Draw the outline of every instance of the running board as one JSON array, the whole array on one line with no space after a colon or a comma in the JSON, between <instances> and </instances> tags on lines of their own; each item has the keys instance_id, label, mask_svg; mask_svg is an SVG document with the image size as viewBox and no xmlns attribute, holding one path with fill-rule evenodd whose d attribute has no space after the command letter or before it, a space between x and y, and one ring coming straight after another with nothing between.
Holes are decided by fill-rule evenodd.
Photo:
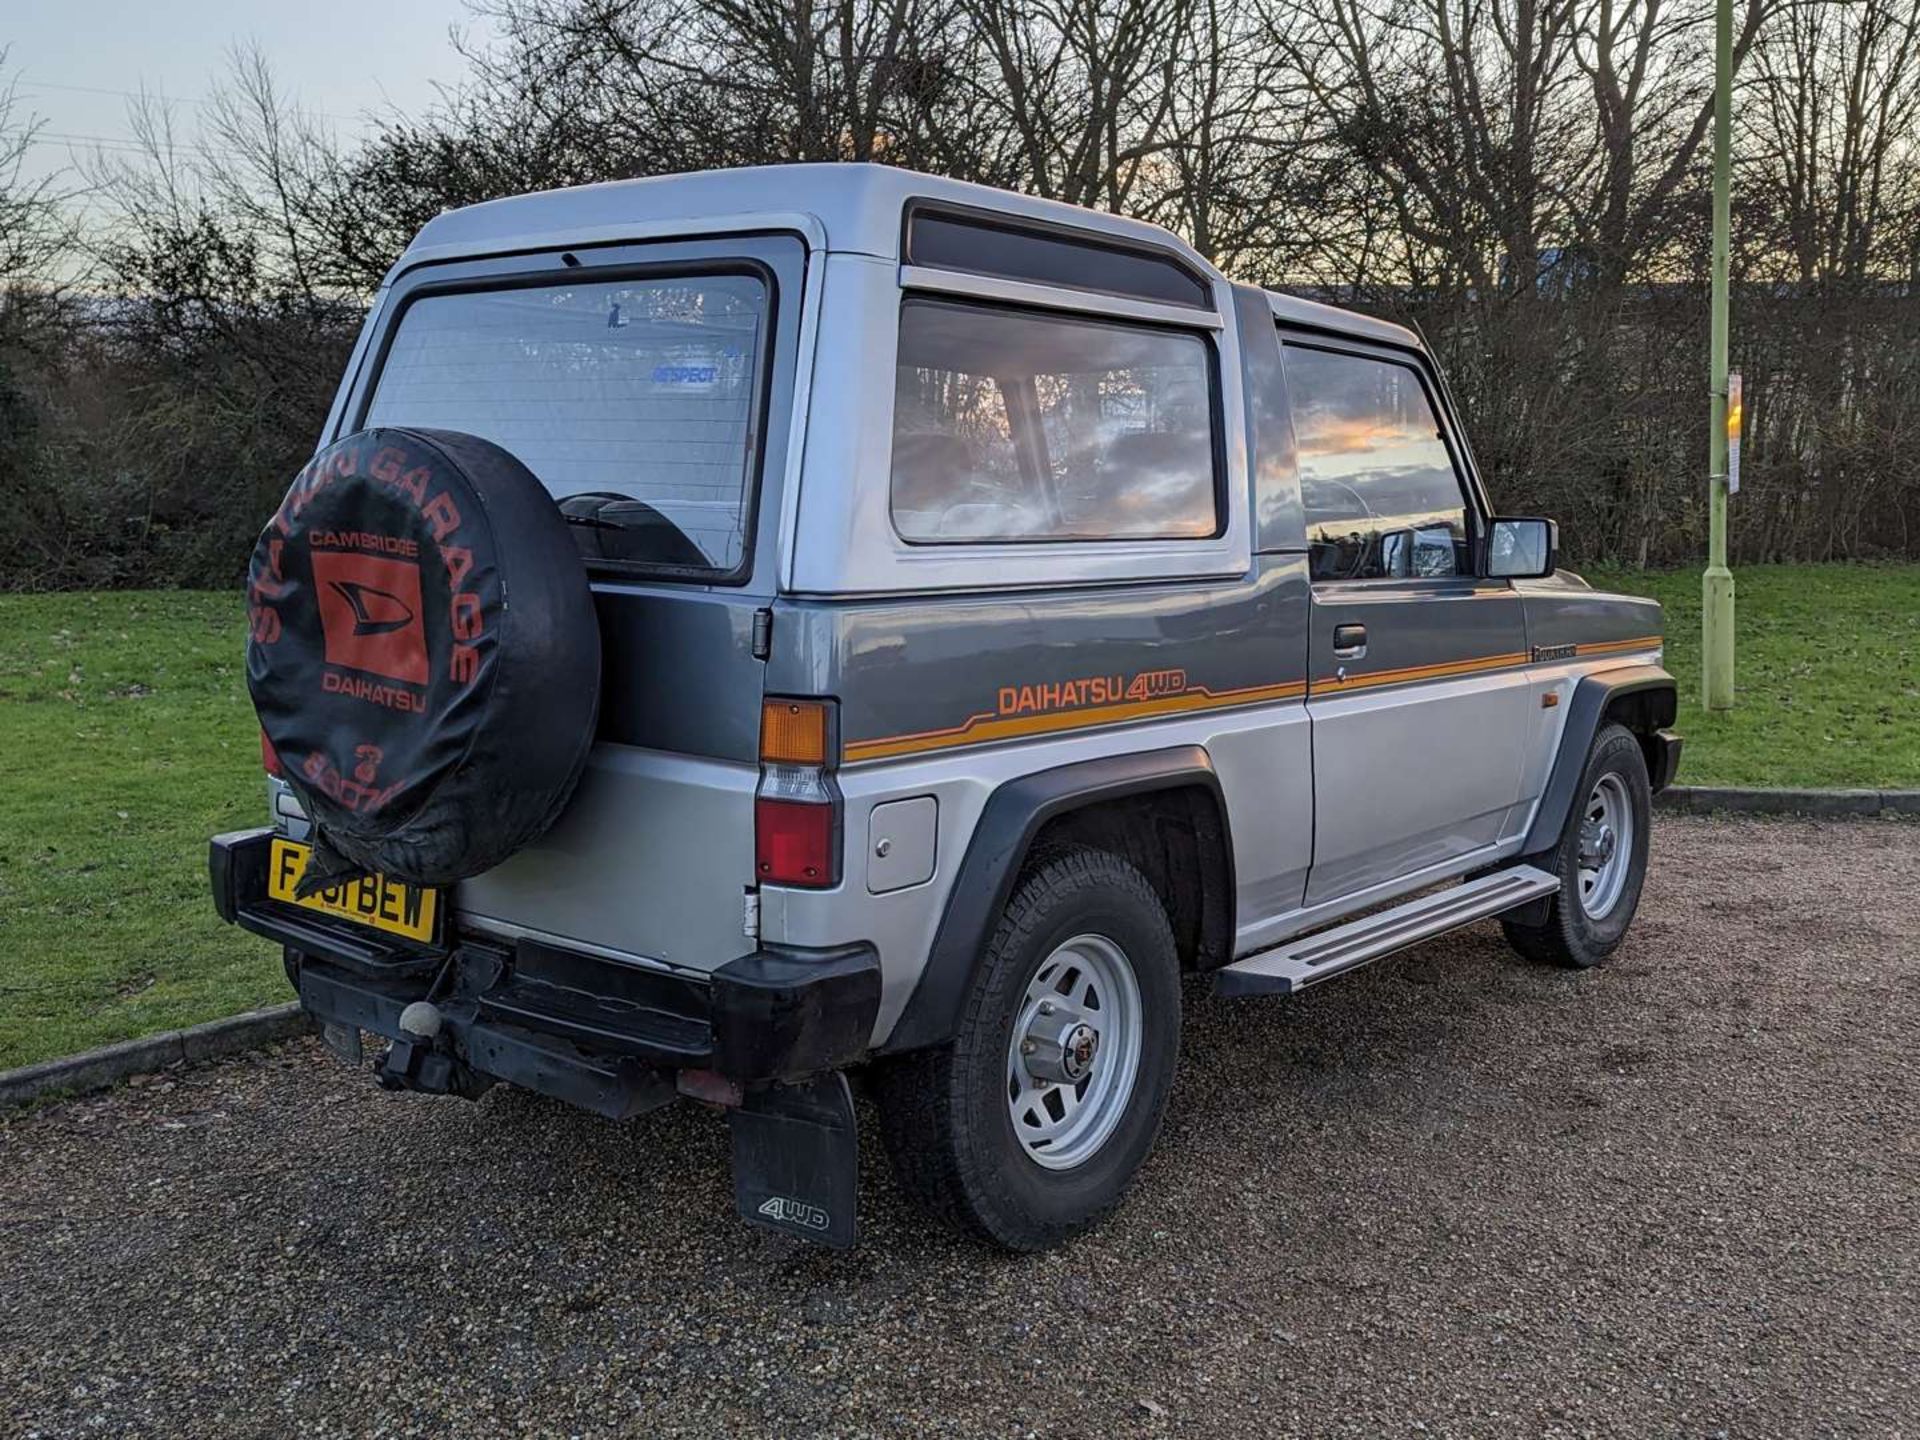
<instances>
[{"instance_id":1,"label":"running board","mask_svg":"<svg viewBox=\"0 0 1920 1440\"><path fill-rule=\"evenodd\" d=\"M1228 997L1293 993L1381 958L1420 941L1509 910L1559 888L1559 878L1530 865L1516 865L1280 945L1213 972L1215 994Z\"/></svg>"}]
</instances>

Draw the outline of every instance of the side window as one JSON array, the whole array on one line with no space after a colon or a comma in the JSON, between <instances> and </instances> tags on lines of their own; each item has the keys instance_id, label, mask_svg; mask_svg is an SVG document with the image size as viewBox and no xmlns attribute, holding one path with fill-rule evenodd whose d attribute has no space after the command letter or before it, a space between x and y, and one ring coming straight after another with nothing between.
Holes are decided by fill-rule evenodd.
<instances>
[{"instance_id":1,"label":"side window","mask_svg":"<svg viewBox=\"0 0 1920 1440\"><path fill-rule=\"evenodd\" d=\"M1209 537L1221 530L1215 459L1213 362L1207 341L1194 334L992 306L909 298L902 305L894 410L891 510L897 533L913 543Z\"/></svg>"},{"instance_id":2,"label":"side window","mask_svg":"<svg viewBox=\"0 0 1920 1440\"><path fill-rule=\"evenodd\" d=\"M1425 389L1413 367L1398 362L1289 344L1284 351L1313 579L1432 578L1472 573L1466 510L1462 490Z\"/></svg>"}]
</instances>

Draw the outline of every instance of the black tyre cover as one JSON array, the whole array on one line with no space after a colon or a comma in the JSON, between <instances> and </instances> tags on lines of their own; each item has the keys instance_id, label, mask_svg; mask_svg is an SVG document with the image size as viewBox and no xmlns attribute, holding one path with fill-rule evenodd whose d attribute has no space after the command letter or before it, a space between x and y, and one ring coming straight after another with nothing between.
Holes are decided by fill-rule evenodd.
<instances>
[{"instance_id":1,"label":"black tyre cover","mask_svg":"<svg viewBox=\"0 0 1920 1440\"><path fill-rule=\"evenodd\" d=\"M302 891L362 870L426 885L446 885L490 869L548 829L576 785L595 727L600 675L600 637L583 563L552 497L506 449L471 435L438 430L373 429L344 438L319 453L297 476L253 553L249 579L248 684L262 728L319 833Z\"/></svg>"}]
</instances>

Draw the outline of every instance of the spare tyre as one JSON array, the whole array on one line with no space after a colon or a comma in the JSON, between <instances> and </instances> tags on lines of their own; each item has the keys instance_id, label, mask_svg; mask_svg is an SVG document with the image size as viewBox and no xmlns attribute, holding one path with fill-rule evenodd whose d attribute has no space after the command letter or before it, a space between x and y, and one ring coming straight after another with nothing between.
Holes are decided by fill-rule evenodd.
<instances>
[{"instance_id":1,"label":"spare tyre","mask_svg":"<svg viewBox=\"0 0 1920 1440\"><path fill-rule=\"evenodd\" d=\"M355 873L379 873L426 886L447 885L495 866L551 827L576 784L595 730L600 678L599 632L583 563L553 498L513 455L485 439L450 431L376 428L349 436L322 450L297 476L254 550L249 573L248 686L267 742L316 827L315 854L302 881L302 894Z\"/></svg>"}]
</instances>

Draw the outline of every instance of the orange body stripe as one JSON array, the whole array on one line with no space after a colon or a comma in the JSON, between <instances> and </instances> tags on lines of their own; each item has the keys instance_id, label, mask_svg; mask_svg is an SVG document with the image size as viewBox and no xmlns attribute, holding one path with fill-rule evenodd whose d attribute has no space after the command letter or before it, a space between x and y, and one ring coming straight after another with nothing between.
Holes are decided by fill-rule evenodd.
<instances>
[{"instance_id":1,"label":"orange body stripe","mask_svg":"<svg viewBox=\"0 0 1920 1440\"><path fill-rule=\"evenodd\" d=\"M1234 707L1299 697L1307 691L1304 680L1215 692L1193 686L1181 694L1153 699L1001 718L992 712L977 714L958 726L913 734L847 742L843 753L849 763L1066 730L1108 725L1170 714Z\"/></svg>"},{"instance_id":2,"label":"orange body stripe","mask_svg":"<svg viewBox=\"0 0 1920 1440\"><path fill-rule=\"evenodd\" d=\"M1663 636L1654 635L1607 642L1596 642L1577 645L1577 654L1600 654L1662 648Z\"/></svg>"},{"instance_id":3,"label":"orange body stripe","mask_svg":"<svg viewBox=\"0 0 1920 1440\"><path fill-rule=\"evenodd\" d=\"M1313 681L1313 687L1316 691L1324 687L1342 692L1410 681L1444 679L1525 665L1530 659L1528 652L1512 652L1504 654L1427 665L1377 671L1345 678L1330 676Z\"/></svg>"},{"instance_id":4,"label":"orange body stripe","mask_svg":"<svg viewBox=\"0 0 1920 1440\"><path fill-rule=\"evenodd\" d=\"M975 714L957 726L845 743L844 761L855 763L1049 733L1104 726L1167 715L1236 707L1301 697L1309 692L1308 682L1296 681L1215 692L1197 685L1180 694L1148 700L1057 710L1004 718L991 711ZM1374 672L1341 680L1331 677L1312 682L1312 689L1344 693L1371 687L1443 679L1524 666L1532 662L1530 652L1512 652L1491 656ZM1658 648L1661 636L1579 645L1578 654L1601 654Z\"/></svg>"}]
</instances>

